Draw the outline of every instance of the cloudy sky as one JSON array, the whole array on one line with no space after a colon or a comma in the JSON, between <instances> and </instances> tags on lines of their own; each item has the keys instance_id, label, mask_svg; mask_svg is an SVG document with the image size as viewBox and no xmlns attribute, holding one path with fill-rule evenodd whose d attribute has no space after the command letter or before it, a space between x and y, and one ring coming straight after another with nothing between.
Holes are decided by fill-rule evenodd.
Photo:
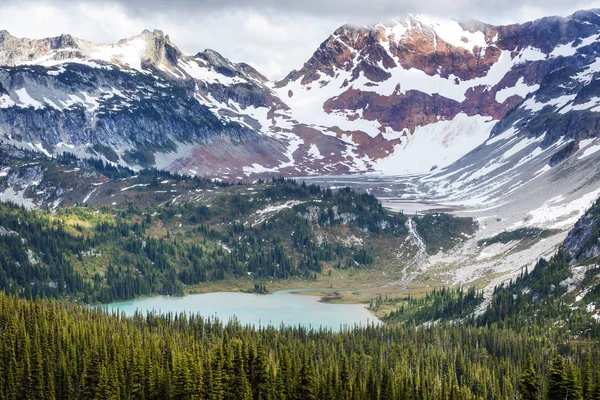
<instances>
[{"instance_id":1,"label":"cloudy sky","mask_svg":"<svg viewBox=\"0 0 600 400\"><path fill-rule=\"evenodd\" d=\"M344 23L366 25L412 13L426 13L454 18L471 17L487 22L498 24L527 21L549 15L568 15L577 9L600 8L600 0L478 0L281 0L87 0L82 1L62 0L0 0L0 27L19 37L39 38L68 33L94 42L109 43L138 34L145 29L162 29L180 49L187 53L195 53L210 47L236 62L247 62L272 79L282 78L291 70L301 67L319 45L331 32Z\"/></svg>"}]
</instances>

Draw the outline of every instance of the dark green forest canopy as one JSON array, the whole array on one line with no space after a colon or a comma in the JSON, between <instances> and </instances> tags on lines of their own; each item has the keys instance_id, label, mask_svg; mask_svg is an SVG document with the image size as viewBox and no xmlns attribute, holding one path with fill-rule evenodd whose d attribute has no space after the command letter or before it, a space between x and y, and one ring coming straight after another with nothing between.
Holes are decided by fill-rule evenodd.
<instances>
[{"instance_id":1,"label":"dark green forest canopy","mask_svg":"<svg viewBox=\"0 0 600 400\"><path fill-rule=\"evenodd\" d=\"M565 331L528 326L517 331L493 325L482 327L451 325L424 327L408 326L348 328L339 333L301 328L246 328L233 321L228 323L183 315L139 315L129 318L82 306L47 300L24 300L1 294L0 299L0 398L11 399L269 399L511 399L526 390L534 390L545 399L553 399L553 391L590 396L600 390L599 362L600 348L596 340L573 340Z\"/></svg>"}]
</instances>

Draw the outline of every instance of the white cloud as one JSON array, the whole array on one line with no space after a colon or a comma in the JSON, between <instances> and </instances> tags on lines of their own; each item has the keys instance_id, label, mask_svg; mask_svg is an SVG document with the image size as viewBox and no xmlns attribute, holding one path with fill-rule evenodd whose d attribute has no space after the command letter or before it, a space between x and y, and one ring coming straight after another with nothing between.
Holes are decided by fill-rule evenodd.
<instances>
[{"instance_id":1,"label":"white cloud","mask_svg":"<svg viewBox=\"0 0 600 400\"><path fill-rule=\"evenodd\" d=\"M38 38L68 33L94 42L109 43L138 34L145 29L162 29L185 53L195 53L210 47L235 62L248 62L270 78L281 78L304 63L333 30L345 23L365 25L408 13L422 11L454 17L467 15L491 23L521 22L553 14L566 15L578 9L600 7L600 1L574 1L567 5L561 0L527 0L516 2L511 8L510 1L493 1L456 0L452 2L436 0L329 0L304 0L300 2L287 2L276 0L255 0L251 5L241 0L208 0L193 2L187 0L105 1L80 1L52 0L32 2L28 1L4 0L0 3L0 29L5 29L15 36Z\"/></svg>"}]
</instances>

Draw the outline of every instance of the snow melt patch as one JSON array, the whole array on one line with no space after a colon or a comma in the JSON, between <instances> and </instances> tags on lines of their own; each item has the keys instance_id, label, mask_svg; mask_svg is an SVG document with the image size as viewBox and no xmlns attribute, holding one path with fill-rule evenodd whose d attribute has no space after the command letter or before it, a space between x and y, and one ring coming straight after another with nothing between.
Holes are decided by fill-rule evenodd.
<instances>
[{"instance_id":1,"label":"snow melt patch","mask_svg":"<svg viewBox=\"0 0 600 400\"><path fill-rule=\"evenodd\" d=\"M416 128L414 133L400 138L401 144L396 145L391 155L375 162L374 169L385 174L394 175L405 173L419 173L428 172L434 167L440 168L445 167L475 148L486 140L495 124L490 118L479 116L470 116L460 113L452 121L441 121L421 127Z\"/></svg>"},{"instance_id":2,"label":"snow melt patch","mask_svg":"<svg viewBox=\"0 0 600 400\"><path fill-rule=\"evenodd\" d=\"M110 45L95 45L91 47L89 57L93 59L105 61L111 63L117 62L127 66L132 69L143 72L141 62L142 57L147 49L147 42L142 37L138 37L121 43Z\"/></svg>"},{"instance_id":3,"label":"snow melt patch","mask_svg":"<svg viewBox=\"0 0 600 400\"><path fill-rule=\"evenodd\" d=\"M15 94L18 96L20 104L25 107L32 107L37 109L44 108L43 104L36 100L31 97L25 88L20 88L22 89L15 90Z\"/></svg>"},{"instance_id":4,"label":"snow melt patch","mask_svg":"<svg viewBox=\"0 0 600 400\"><path fill-rule=\"evenodd\" d=\"M6 94L0 96L0 108L8 108L14 106L15 106L15 102Z\"/></svg>"},{"instance_id":5,"label":"snow melt patch","mask_svg":"<svg viewBox=\"0 0 600 400\"><path fill-rule=\"evenodd\" d=\"M75 145L69 144L62 142L58 142L60 143L57 143L56 147L66 147L70 149L74 149L75 147Z\"/></svg>"},{"instance_id":6,"label":"snow melt patch","mask_svg":"<svg viewBox=\"0 0 600 400\"><path fill-rule=\"evenodd\" d=\"M593 145L583 149L583 152L576 158L579 160L583 159L590 156L595 153L599 151L600 151L600 144L597 144Z\"/></svg>"},{"instance_id":7,"label":"snow melt patch","mask_svg":"<svg viewBox=\"0 0 600 400\"><path fill-rule=\"evenodd\" d=\"M472 32L463 29L457 21L430 16L422 14L415 16L415 19L422 23L431 27L439 38L452 46L466 49L472 52L475 46L484 49L488 46L484 35L482 31Z\"/></svg>"},{"instance_id":8,"label":"snow melt patch","mask_svg":"<svg viewBox=\"0 0 600 400\"><path fill-rule=\"evenodd\" d=\"M561 114L565 114L571 111L580 111L587 110L593 112L600 112L600 97L591 97L587 102L580 104L575 105L572 103L564 106L559 112Z\"/></svg>"},{"instance_id":9,"label":"snow melt patch","mask_svg":"<svg viewBox=\"0 0 600 400\"><path fill-rule=\"evenodd\" d=\"M304 203L303 201L292 200L294 201L288 201L282 204L276 205L270 205L261 210L257 210L254 215L257 215L257 219L255 221L252 225L253 227L261 224L265 221L272 215L277 213L285 209L289 209L297 205Z\"/></svg>"},{"instance_id":10,"label":"snow melt patch","mask_svg":"<svg viewBox=\"0 0 600 400\"><path fill-rule=\"evenodd\" d=\"M316 144L312 143L307 153L313 160L320 160L324 158L321 154Z\"/></svg>"},{"instance_id":11,"label":"snow melt patch","mask_svg":"<svg viewBox=\"0 0 600 400\"><path fill-rule=\"evenodd\" d=\"M52 156L44 147L42 143L36 143L35 145L32 143L27 143L27 144L32 150L41 152L47 156L47 157L51 158Z\"/></svg>"},{"instance_id":12,"label":"snow melt patch","mask_svg":"<svg viewBox=\"0 0 600 400\"><path fill-rule=\"evenodd\" d=\"M522 77L516 82L515 86L502 89L497 92L495 98L497 102L502 103L512 96L516 95L524 99L528 94L537 91L541 85L534 85L530 86L524 83L524 78Z\"/></svg>"},{"instance_id":13,"label":"snow melt patch","mask_svg":"<svg viewBox=\"0 0 600 400\"><path fill-rule=\"evenodd\" d=\"M192 61L179 61L178 66L186 72L190 76L195 79L212 84L218 83L216 84L230 85L238 83L242 83L246 82L238 77L228 77L204 66L200 65L201 59L197 59Z\"/></svg>"},{"instance_id":14,"label":"snow melt patch","mask_svg":"<svg viewBox=\"0 0 600 400\"><path fill-rule=\"evenodd\" d=\"M529 110L535 112L541 111L544 107L548 106L552 106L556 109L560 109L571 102L575 99L576 95L564 95L559 97L552 99L545 103L540 103L536 102L535 97L533 97L524 102L522 106L524 109Z\"/></svg>"},{"instance_id":15,"label":"snow melt patch","mask_svg":"<svg viewBox=\"0 0 600 400\"><path fill-rule=\"evenodd\" d=\"M246 175L265 173L270 172L274 172L278 170L278 168L267 168L257 163L253 163L252 166L247 166L243 167L243 170Z\"/></svg>"},{"instance_id":16,"label":"snow melt patch","mask_svg":"<svg viewBox=\"0 0 600 400\"><path fill-rule=\"evenodd\" d=\"M563 202L563 196L558 196L547 201L540 207L529 212L526 224L531 226L538 226L554 228L563 228L574 225L581 216L594 202L600 196L600 189L598 189L569 202ZM525 225L525 221L521 221L512 226L511 229L517 228L521 226Z\"/></svg>"},{"instance_id":17,"label":"snow melt patch","mask_svg":"<svg viewBox=\"0 0 600 400\"><path fill-rule=\"evenodd\" d=\"M505 160L520 152L529 146L534 143L543 141L545 137L545 134L538 137L526 138L517 142L514 146L504 152L502 156Z\"/></svg>"},{"instance_id":18,"label":"snow melt patch","mask_svg":"<svg viewBox=\"0 0 600 400\"><path fill-rule=\"evenodd\" d=\"M149 184L134 184L134 185L127 187L121 189L121 191L126 191L136 187L145 187L151 185Z\"/></svg>"}]
</instances>

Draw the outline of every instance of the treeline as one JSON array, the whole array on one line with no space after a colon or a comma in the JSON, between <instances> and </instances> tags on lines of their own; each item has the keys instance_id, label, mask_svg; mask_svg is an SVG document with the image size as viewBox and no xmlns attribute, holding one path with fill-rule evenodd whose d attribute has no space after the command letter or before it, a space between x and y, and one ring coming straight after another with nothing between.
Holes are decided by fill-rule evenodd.
<instances>
[{"instance_id":1,"label":"treeline","mask_svg":"<svg viewBox=\"0 0 600 400\"><path fill-rule=\"evenodd\" d=\"M529 324L547 325L549 320L578 335L600 338L600 325L591 318L589 313L584 306L574 306L575 296L567 294L568 286L560 284L571 276L570 265L571 257L562 249L549 260L540 259L531 272L526 267L516 279L495 287L490 303L484 314L477 319L478 324L486 324L497 323L516 328ZM583 287L592 287L582 298L582 303L587 304L594 303L600 300L600 285L594 286L595 276L600 272L600 268L589 268L582 283Z\"/></svg>"},{"instance_id":2,"label":"treeline","mask_svg":"<svg viewBox=\"0 0 600 400\"><path fill-rule=\"evenodd\" d=\"M516 397L556 400L555 393L584 394L591 400L600 392L599 347L596 341L583 342L574 340L557 330L548 332L531 327L518 332L497 327L439 326L417 328L413 326L345 328L340 333L302 328L246 328L234 321L224 324L218 321L189 315L137 315L131 318L105 313L101 309L50 301L28 301L0 294L0 398L7 399L318 399L512 399ZM535 391L537 397L526 397L528 390Z\"/></svg>"},{"instance_id":3,"label":"treeline","mask_svg":"<svg viewBox=\"0 0 600 400\"><path fill-rule=\"evenodd\" d=\"M439 322L443 322L451 320L467 318L469 320L464 322L473 322L473 313L483 300L483 291L477 291L473 286L466 290L462 288L455 289L442 287L441 289L435 289L431 292L427 293L424 297L416 298L409 296L401 300L403 304L397 309L390 312L388 316L383 319L387 322L412 322L416 324L432 321Z\"/></svg>"},{"instance_id":4,"label":"treeline","mask_svg":"<svg viewBox=\"0 0 600 400\"><path fill-rule=\"evenodd\" d=\"M396 235L405 233L405 218L401 215L387 215L374 196L345 189L337 192L284 179L275 179L254 197L234 193L220 195L210 207L188 203L176 205L171 204L142 210L132 203L125 209L82 207L70 207L54 211L30 211L12 204L0 204L0 226L13 233L0 237L0 289L29 298L42 297L66 297L87 302L108 302L152 294L181 295L184 286L234 277L257 280L286 279L292 277L314 280L325 266L338 269L371 266L374 254L370 247L344 243L345 235L337 231L341 226L347 232ZM256 225L238 222L237 218L291 199L299 203ZM175 235L169 227L181 227ZM315 232L324 232L317 241ZM107 168L117 168L102 164Z\"/></svg>"}]
</instances>

